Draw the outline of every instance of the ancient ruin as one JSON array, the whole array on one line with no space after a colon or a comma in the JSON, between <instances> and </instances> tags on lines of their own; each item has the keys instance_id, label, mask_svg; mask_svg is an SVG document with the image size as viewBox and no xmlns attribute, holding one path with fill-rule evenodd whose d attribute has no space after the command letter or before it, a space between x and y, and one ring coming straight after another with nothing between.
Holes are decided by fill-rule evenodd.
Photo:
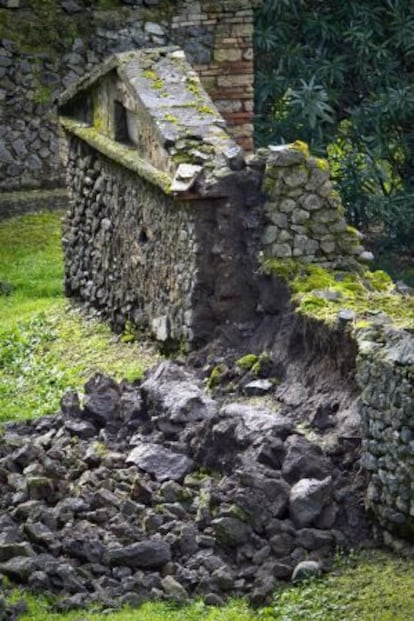
<instances>
[{"instance_id":1,"label":"ancient ruin","mask_svg":"<svg viewBox=\"0 0 414 621\"><path fill-rule=\"evenodd\" d=\"M326 162L313 156L301 142L253 151L252 3L245 0L180 2L172 13L164 2L136 3L124 13L116 31L100 22L104 15L62 0L59 11L90 16L95 22L89 51L77 37L67 55L41 65L52 85L58 83L63 62L71 67L56 103L62 135L61 150L69 197L63 235L66 293L110 321L115 331L130 330L155 340L164 352L181 352L179 362L165 361L133 385L97 375L86 384L84 400L70 391L63 398L59 415L9 426L1 442L0 572L37 590L64 593L63 608L95 602L113 606L156 598L184 599L202 594L210 604L220 604L229 595L247 595L254 604L266 603L278 582L329 569L335 548L358 546L376 536L402 552L413 553L414 503L412 491L414 464L414 341L412 331L394 326L388 316L367 305L362 311L347 306L349 300L334 283L344 283L373 297L385 285L366 273L367 254L357 231L348 226ZM13 129L5 134L3 188L35 187L46 175L53 186L61 183L62 173L56 166L56 117L43 123L51 104L24 103L20 81L14 98L5 95L7 119ZM332 301L334 313L328 322L303 309L297 313L301 292L293 297L288 271L313 276L312 268L328 270L334 285L314 281L310 289L316 307ZM4 70L11 82L25 78L30 86L35 78L21 50L9 42L2 57ZM408 293L388 284L386 293L401 305ZM27 11L18 1L1 11ZM25 114L19 119L11 109L19 101Z\"/></svg>"},{"instance_id":2,"label":"ancient ruin","mask_svg":"<svg viewBox=\"0 0 414 621\"><path fill-rule=\"evenodd\" d=\"M65 157L71 209L66 218L64 240L67 292L99 309L120 330L128 323L148 331L160 342L203 343L210 339L215 327L226 322L246 322L254 318L258 301L254 274L260 253L267 257L290 257L331 266L354 260L364 251L355 232L346 226L340 201L331 184L326 162L311 157L302 144L263 150L247 161L242 149L231 139L224 121L179 48L158 48L117 55L68 89L59 100L60 121L68 139Z\"/></svg>"},{"instance_id":3,"label":"ancient ruin","mask_svg":"<svg viewBox=\"0 0 414 621\"><path fill-rule=\"evenodd\" d=\"M6 193L16 190L57 187L64 185L64 175L59 165L56 102L62 90L99 65L112 54L136 49L176 44L183 48L221 114L226 120L232 134L245 149L252 150L253 80L253 11L255 2L247 0L227 0L218 3L206 0L172 2L168 0L116 0L93 4L84 0L62 0L28 3L23 0L5 1L0 4L0 37L2 42L0 60L0 156L4 165L0 171L0 191Z\"/></svg>"}]
</instances>

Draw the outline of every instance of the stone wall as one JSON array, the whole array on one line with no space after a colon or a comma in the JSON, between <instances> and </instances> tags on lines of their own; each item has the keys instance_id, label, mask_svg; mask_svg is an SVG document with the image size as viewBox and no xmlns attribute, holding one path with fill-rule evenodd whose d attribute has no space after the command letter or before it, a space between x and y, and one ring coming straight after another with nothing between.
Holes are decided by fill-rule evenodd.
<instances>
[{"instance_id":1,"label":"stone wall","mask_svg":"<svg viewBox=\"0 0 414 621\"><path fill-rule=\"evenodd\" d=\"M361 392L360 407L363 429L363 451L362 464L367 474L368 484L366 499L367 508L374 514L380 525L386 543L408 551L407 543L398 546L398 539L407 538L414 541L414 397L414 338L412 333L394 328L386 319L380 318L368 328L361 328L357 333L359 348L359 356L357 364L357 378Z\"/></svg>"},{"instance_id":2,"label":"stone wall","mask_svg":"<svg viewBox=\"0 0 414 621\"><path fill-rule=\"evenodd\" d=\"M239 322L248 320L254 312L253 273L241 234L244 186L255 187L254 178L249 172L236 174L237 182L230 180L229 198L200 199L193 201L178 201L155 185L105 157L74 136L69 136L67 179L71 205L64 228L65 286L68 295L78 297L110 319L115 329L120 330L130 323L151 333L162 343L186 341L194 343L208 340L216 325L227 320Z\"/></svg>"},{"instance_id":3,"label":"stone wall","mask_svg":"<svg viewBox=\"0 0 414 621\"><path fill-rule=\"evenodd\" d=\"M51 190L32 190L24 192L0 193L0 220L18 215L21 215L30 212L39 212L45 210L62 210L67 209L68 203L67 192L65 188L58 188Z\"/></svg>"},{"instance_id":4,"label":"stone wall","mask_svg":"<svg viewBox=\"0 0 414 621\"><path fill-rule=\"evenodd\" d=\"M194 222L191 211L183 206L175 209L172 199L165 196L159 189L99 155L86 145L72 137L67 171L69 188L73 188L70 211L67 218L63 239L66 265L65 286L67 294L79 297L90 305L102 310L111 320L115 328L122 328L128 320L138 327L153 326L162 341L171 335L167 315L172 318L177 337L188 337L192 324L192 292L195 286L196 268L193 235Z\"/></svg>"},{"instance_id":5,"label":"stone wall","mask_svg":"<svg viewBox=\"0 0 414 621\"><path fill-rule=\"evenodd\" d=\"M94 143L88 144L68 128L67 186L70 193L71 208L67 216L64 239L66 274L66 292L99 309L118 331L129 323L150 333L160 342L184 342L197 344L208 341L221 325L230 324L238 329L274 306L272 291L264 291L264 284L257 275L261 257L293 257L301 261L346 266L362 251L356 232L347 230L341 207L329 181L329 171L315 164L316 160L291 145L261 153L246 164L238 162L238 170L227 169L207 194L189 194L183 201L173 197L165 185L158 185L156 177L125 168L121 161L100 155ZM311 223L319 225L324 232L318 235Z\"/></svg>"},{"instance_id":6,"label":"stone wall","mask_svg":"<svg viewBox=\"0 0 414 621\"><path fill-rule=\"evenodd\" d=\"M264 258L294 258L306 263L314 262L324 266L335 266L353 259L363 258L364 249L361 245L358 232L347 225L341 200L330 179L330 173L327 161L310 156L307 145L299 142L290 145L258 150L255 160L259 166L261 158L265 168L263 186L266 197L264 208L264 227L262 243Z\"/></svg>"},{"instance_id":7,"label":"stone wall","mask_svg":"<svg viewBox=\"0 0 414 621\"><path fill-rule=\"evenodd\" d=\"M131 49L179 43L200 72L203 83L232 127L236 138L249 150L252 145L253 72L252 57L252 3L245 0L231 0L221 3L207 1L197 2L154 0L145 3L139 0L115 0L93 3L83 0L34 0L30 3L25 0L3 0L0 4L0 158L3 165L0 171L0 193L26 188L55 187L63 184L63 174L58 164L58 141L55 102L61 91L100 63L111 54Z\"/></svg>"}]
</instances>

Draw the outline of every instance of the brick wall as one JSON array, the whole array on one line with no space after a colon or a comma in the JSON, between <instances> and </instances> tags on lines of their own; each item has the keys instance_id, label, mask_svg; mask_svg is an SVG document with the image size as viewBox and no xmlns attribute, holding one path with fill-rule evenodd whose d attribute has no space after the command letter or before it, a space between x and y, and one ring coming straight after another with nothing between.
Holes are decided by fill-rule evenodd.
<instances>
[{"instance_id":1,"label":"brick wall","mask_svg":"<svg viewBox=\"0 0 414 621\"><path fill-rule=\"evenodd\" d=\"M172 35L174 39L174 31L193 31L198 28L200 33L211 37L211 54L194 64L204 86L230 127L231 134L246 151L253 151L253 111L254 97L253 34L254 18L253 13L255 2L244 0L227 0L223 2L213 2L209 0L202 0L198 2L185 2L180 11L172 20Z\"/></svg>"}]
</instances>

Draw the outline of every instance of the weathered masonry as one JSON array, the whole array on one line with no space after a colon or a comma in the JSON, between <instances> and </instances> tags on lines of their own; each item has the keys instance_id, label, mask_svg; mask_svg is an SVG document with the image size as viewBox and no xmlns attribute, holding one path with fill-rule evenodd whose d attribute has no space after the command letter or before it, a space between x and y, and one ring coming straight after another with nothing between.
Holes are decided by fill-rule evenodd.
<instances>
[{"instance_id":1,"label":"weathered masonry","mask_svg":"<svg viewBox=\"0 0 414 621\"><path fill-rule=\"evenodd\" d=\"M257 257L296 257L306 261L333 265L346 259L354 260L363 250L354 232L347 229L340 203L329 182L329 172L300 145L262 150L246 164L243 149L230 137L227 125L180 48L148 49L116 55L65 91L60 100L61 123L68 137L67 171L71 205L64 238L67 292L98 308L120 330L129 322L150 332L160 341L200 343L209 339L215 327L229 322L240 325L253 319L261 304L260 291L256 283Z\"/></svg>"},{"instance_id":2,"label":"weathered masonry","mask_svg":"<svg viewBox=\"0 0 414 621\"><path fill-rule=\"evenodd\" d=\"M144 48L176 44L183 48L189 60L197 70L205 88L228 123L229 132L245 150L252 150L253 78L253 10L255 0L226 0L218 3L208 0L150 0L106 0L105 4L84 0L50 0L46 2L18 0L0 2L0 192L7 193L15 190L62 186L64 182L58 160L58 129L55 103L61 91L98 66L111 54Z\"/></svg>"},{"instance_id":3,"label":"weathered masonry","mask_svg":"<svg viewBox=\"0 0 414 621\"><path fill-rule=\"evenodd\" d=\"M251 316L255 306L250 272L244 266L247 261L240 220L249 190L242 194L248 180L255 189L254 173L246 173L241 180L236 172L244 166L242 150L229 135L224 121L179 48L159 48L126 53L115 56L64 94L61 100L61 121L69 138L67 171L71 205L64 238L67 293L79 297L103 311L119 329L128 321L150 331L161 341L198 341L207 339L215 323L230 319L242 322Z\"/></svg>"},{"instance_id":4,"label":"weathered masonry","mask_svg":"<svg viewBox=\"0 0 414 621\"><path fill-rule=\"evenodd\" d=\"M63 93L60 103L61 123L67 138L66 165L70 204L64 235L66 292L99 310L119 331L129 323L145 331L167 347L181 343L196 345L209 341L218 329L241 334L253 326L277 321L290 302L286 290L277 283L260 274L260 261L289 259L346 270L355 266L364 254L357 232L346 225L339 196L332 187L326 163L311 156L303 143L260 150L249 159L230 135L227 125L180 48L162 47L115 55ZM413 375L414 347L412 333L394 329L378 317L375 325L353 332L353 350L360 349L355 365L360 393L363 465L367 473L366 506L376 515L386 542L406 551L400 537L412 539L414 507L412 497L414 436L413 411Z\"/></svg>"},{"instance_id":5,"label":"weathered masonry","mask_svg":"<svg viewBox=\"0 0 414 621\"><path fill-rule=\"evenodd\" d=\"M360 403L363 442L362 449L362 464L368 475L368 487L366 497L366 506L378 520L385 542L405 554L414 552L414 337L412 331L398 330L385 318L379 317L372 325L359 329L357 336L359 348L358 371L357 378L361 392ZM412 541L410 548L403 539Z\"/></svg>"},{"instance_id":6,"label":"weathered masonry","mask_svg":"<svg viewBox=\"0 0 414 621\"><path fill-rule=\"evenodd\" d=\"M261 4L261 0L226 0L219 2L208 0L197 2L187 0L172 21L172 40L176 41L185 51L190 61L199 75L204 87L215 103L220 113L227 122L230 133L247 152L253 150L253 105L254 97L253 88L254 76L253 53L253 8ZM186 38L195 32L203 33L204 41L211 41L211 53L201 56L197 51L198 45L188 45Z\"/></svg>"}]
</instances>

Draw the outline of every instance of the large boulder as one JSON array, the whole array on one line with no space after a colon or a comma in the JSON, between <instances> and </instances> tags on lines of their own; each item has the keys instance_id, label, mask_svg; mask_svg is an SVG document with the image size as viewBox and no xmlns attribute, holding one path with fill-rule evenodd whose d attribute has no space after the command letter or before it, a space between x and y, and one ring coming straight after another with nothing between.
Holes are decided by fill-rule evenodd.
<instances>
[{"instance_id":1,"label":"large boulder","mask_svg":"<svg viewBox=\"0 0 414 621\"><path fill-rule=\"evenodd\" d=\"M107 550L105 555L105 559L110 566L124 566L134 568L160 568L171 560L171 548L166 542L156 539L134 543L123 547L112 547Z\"/></svg>"},{"instance_id":2,"label":"large boulder","mask_svg":"<svg viewBox=\"0 0 414 621\"><path fill-rule=\"evenodd\" d=\"M320 515L325 507L332 502L332 477L327 477L322 480L304 478L299 481L291 488L289 498L289 507L291 519L300 528L311 525Z\"/></svg>"},{"instance_id":3,"label":"large boulder","mask_svg":"<svg viewBox=\"0 0 414 621\"><path fill-rule=\"evenodd\" d=\"M154 475L158 481L173 480L180 480L193 469L193 461L185 455L173 452L165 448L161 445L149 443L147 444L142 444L133 449L128 456L126 462L128 464L134 464L144 471Z\"/></svg>"},{"instance_id":4,"label":"large boulder","mask_svg":"<svg viewBox=\"0 0 414 621\"><path fill-rule=\"evenodd\" d=\"M285 479L292 484L304 478L313 478L322 479L330 475L332 471L332 466L329 460L323 454L321 449L317 446L311 443L303 437L299 435L291 435L285 443L286 453L282 468L282 472Z\"/></svg>"}]
</instances>

